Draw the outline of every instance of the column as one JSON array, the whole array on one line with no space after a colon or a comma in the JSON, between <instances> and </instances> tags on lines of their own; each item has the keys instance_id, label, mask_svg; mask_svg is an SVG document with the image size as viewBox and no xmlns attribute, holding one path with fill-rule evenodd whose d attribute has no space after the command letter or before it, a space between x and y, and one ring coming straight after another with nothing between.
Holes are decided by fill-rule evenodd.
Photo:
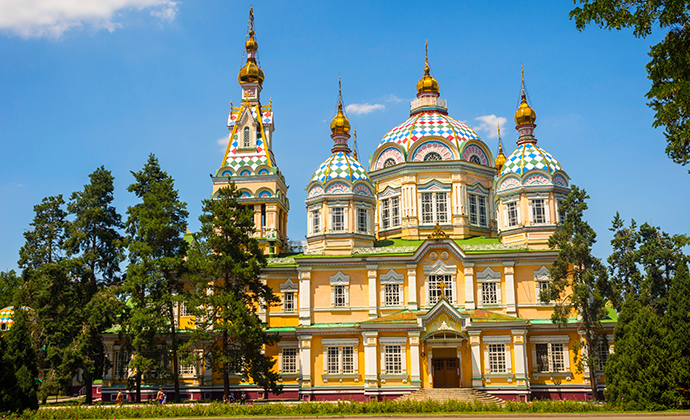
<instances>
[{"instance_id":1,"label":"column","mask_svg":"<svg viewBox=\"0 0 690 420\"><path fill-rule=\"evenodd\" d=\"M506 287L506 293L507 315L517 316L516 308L515 295L514 272L514 261L505 261L504 264L504 271Z\"/></svg>"},{"instance_id":2,"label":"column","mask_svg":"<svg viewBox=\"0 0 690 420\"><path fill-rule=\"evenodd\" d=\"M417 292L416 271L417 266L412 264L407 266L408 272L407 274L408 278L408 310L418 310Z\"/></svg>"},{"instance_id":3,"label":"column","mask_svg":"<svg viewBox=\"0 0 690 420\"><path fill-rule=\"evenodd\" d=\"M432 360L433 358L433 348L427 345L427 361L429 380L429 384L430 388L433 388L433 382L434 380L433 375L434 373Z\"/></svg>"},{"instance_id":4,"label":"column","mask_svg":"<svg viewBox=\"0 0 690 420\"><path fill-rule=\"evenodd\" d=\"M298 268L299 276L299 325L311 325L311 301L310 278L310 268Z\"/></svg>"},{"instance_id":5,"label":"column","mask_svg":"<svg viewBox=\"0 0 690 420\"><path fill-rule=\"evenodd\" d=\"M303 400L309 400L311 393L305 395L301 394L304 389L312 387L311 372L311 343L312 335L298 335L299 346L300 364L299 368L300 376L300 394Z\"/></svg>"},{"instance_id":6,"label":"column","mask_svg":"<svg viewBox=\"0 0 690 420\"><path fill-rule=\"evenodd\" d=\"M420 342L419 338L420 334L420 331L408 331L410 347L410 382L413 387L421 387L420 366L420 355L419 348Z\"/></svg>"},{"instance_id":7,"label":"column","mask_svg":"<svg viewBox=\"0 0 690 420\"><path fill-rule=\"evenodd\" d=\"M368 388L378 388L378 372L377 349L377 341L378 331L367 331L362 332L364 351L364 375L365 395Z\"/></svg>"},{"instance_id":8,"label":"column","mask_svg":"<svg viewBox=\"0 0 690 420\"><path fill-rule=\"evenodd\" d=\"M481 357L482 353L480 343L481 345L480 336L481 332L477 331L469 332L471 348L472 366L472 388L479 388L483 386L482 376L481 371Z\"/></svg>"},{"instance_id":9,"label":"column","mask_svg":"<svg viewBox=\"0 0 690 420\"><path fill-rule=\"evenodd\" d=\"M516 385L520 388L529 388L529 380L527 376L526 341L525 338L526 330L511 330L511 334L513 335L513 340L515 360L515 367Z\"/></svg>"},{"instance_id":10,"label":"column","mask_svg":"<svg viewBox=\"0 0 690 420\"><path fill-rule=\"evenodd\" d=\"M475 299L474 292L474 263L464 262L465 290L465 310L472 310L476 309Z\"/></svg>"},{"instance_id":11,"label":"column","mask_svg":"<svg viewBox=\"0 0 690 420\"><path fill-rule=\"evenodd\" d=\"M368 281L369 303L369 318L376 318L377 314L377 265L367 265Z\"/></svg>"}]
</instances>

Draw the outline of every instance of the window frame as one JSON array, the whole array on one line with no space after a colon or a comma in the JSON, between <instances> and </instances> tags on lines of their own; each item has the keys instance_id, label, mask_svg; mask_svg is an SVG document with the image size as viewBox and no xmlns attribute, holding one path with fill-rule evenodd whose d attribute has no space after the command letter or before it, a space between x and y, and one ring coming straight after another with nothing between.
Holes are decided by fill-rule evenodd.
<instances>
[{"instance_id":1,"label":"window frame","mask_svg":"<svg viewBox=\"0 0 690 420\"><path fill-rule=\"evenodd\" d=\"M427 278L427 302L429 306L435 305L439 300L441 295L440 286L441 280L445 280L446 283L444 291L446 298L451 304L455 304L455 295L454 291L455 287L455 280L453 274L430 274Z\"/></svg>"},{"instance_id":2,"label":"window frame","mask_svg":"<svg viewBox=\"0 0 690 420\"><path fill-rule=\"evenodd\" d=\"M403 362L402 357L403 353L402 349L402 345L386 344L388 345L384 345L384 360L385 370L386 374L392 375L396 375L403 374Z\"/></svg>"},{"instance_id":3,"label":"window frame","mask_svg":"<svg viewBox=\"0 0 690 420\"><path fill-rule=\"evenodd\" d=\"M288 374L295 374L299 372L298 366L299 366L298 358L300 353L296 347L291 347L289 348L282 348L281 353L281 363L280 365L281 373Z\"/></svg>"},{"instance_id":4,"label":"window frame","mask_svg":"<svg viewBox=\"0 0 690 420\"><path fill-rule=\"evenodd\" d=\"M364 208L359 208L359 206L356 210L357 226L357 232L365 234L369 233L368 209Z\"/></svg>"},{"instance_id":5,"label":"window frame","mask_svg":"<svg viewBox=\"0 0 690 420\"><path fill-rule=\"evenodd\" d=\"M516 227L520 225L519 214L519 203L516 199L516 201L512 201L504 203L505 207L505 226L508 228Z\"/></svg>"},{"instance_id":6,"label":"window frame","mask_svg":"<svg viewBox=\"0 0 690 420\"><path fill-rule=\"evenodd\" d=\"M506 344L487 344L488 350L488 372L492 374L503 374L508 373L506 358Z\"/></svg>"},{"instance_id":7,"label":"window frame","mask_svg":"<svg viewBox=\"0 0 690 420\"><path fill-rule=\"evenodd\" d=\"M342 232L346 231L346 224L345 220L346 214L345 207L340 206L336 207L331 207L331 231L336 232Z\"/></svg>"},{"instance_id":8,"label":"window frame","mask_svg":"<svg viewBox=\"0 0 690 420\"><path fill-rule=\"evenodd\" d=\"M449 212L448 199L449 193L445 191L436 191L432 192L420 192L420 208L421 212L420 223L422 225L432 225L437 223L442 224L449 223L450 217Z\"/></svg>"}]
</instances>

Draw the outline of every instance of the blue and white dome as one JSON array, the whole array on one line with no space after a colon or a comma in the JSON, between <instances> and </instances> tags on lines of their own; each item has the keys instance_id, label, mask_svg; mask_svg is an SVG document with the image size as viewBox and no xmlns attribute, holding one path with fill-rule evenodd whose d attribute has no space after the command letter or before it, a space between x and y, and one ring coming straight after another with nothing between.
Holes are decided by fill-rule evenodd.
<instances>
[{"instance_id":1,"label":"blue and white dome","mask_svg":"<svg viewBox=\"0 0 690 420\"><path fill-rule=\"evenodd\" d=\"M535 143L531 143L527 142L520 145L510 154L502 168L500 175L501 176L513 173L523 176L528 172L534 170L541 170L552 174L558 171L564 171L559 162L549 153L540 147Z\"/></svg>"}]
</instances>

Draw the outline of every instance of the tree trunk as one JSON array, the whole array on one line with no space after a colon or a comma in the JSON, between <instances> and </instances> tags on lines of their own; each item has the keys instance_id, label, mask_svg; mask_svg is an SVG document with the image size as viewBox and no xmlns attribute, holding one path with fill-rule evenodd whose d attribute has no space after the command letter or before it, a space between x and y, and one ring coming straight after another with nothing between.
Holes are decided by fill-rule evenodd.
<instances>
[{"instance_id":1,"label":"tree trunk","mask_svg":"<svg viewBox=\"0 0 690 420\"><path fill-rule=\"evenodd\" d=\"M136 397L135 399L136 403L141 403L141 384L142 376L140 372L136 372Z\"/></svg>"},{"instance_id":2,"label":"tree trunk","mask_svg":"<svg viewBox=\"0 0 690 420\"><path fill-rule=\"evenodd\" d=\"M179 364L178 347L176 331L174 319L174 314L171 306L170 310L171 328L171 342L172 348L173 370L173 377L175 397L175 402L180 403L179 373Z\"/></svg>"},{"instance_id":3,"label":"tree trunk","mask_svg":"<svg viewBox=\"0 0 690 420\"><path fill-rule=\"evenodd\" d=\"M598 401L601 399L597 391L596 367L593 362L592 356L593 358L594 350L592 344L592 340L589 338L586 344L588 353L587 364L589 368L590 376L590 382L592 394L593 401Z\"/></svg>"},{"instance_id":4,"label":"tree trunk","mask_svg":"<svg viewBox=\"0 0 690 420\"><path fill-rule=\"evenodd\" d=\"M227 358L227 330L224 329L222 339L222 349L224 357L223 370L224 399L225 402L229 395L229 364Z\"/></svg>"},{"instance_id":5,"label":"tree trunk","mask_svg":"<svg viewBox=\"0 0 690 420\"><path fill-rule=\"evenodd\" d=\"M84 380L85 392L85 404L90 405L91 405L93 401L92 392L93 379L92 374L90 374L84 373L83 376Z\"/></svg>"}]
</instances>

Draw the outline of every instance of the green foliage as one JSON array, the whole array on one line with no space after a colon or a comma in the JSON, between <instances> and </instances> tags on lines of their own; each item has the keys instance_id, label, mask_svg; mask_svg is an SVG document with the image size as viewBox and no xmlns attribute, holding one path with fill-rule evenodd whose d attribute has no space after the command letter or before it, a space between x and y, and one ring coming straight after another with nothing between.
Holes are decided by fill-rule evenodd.
<instances>
[{"instance_id":1,"label":"green foliage","mask_svg":"<svg viewBox=\"0 0 690 420\"><path fill-rule=\"evenodd\" d=\"M19 277L13 269L9 271L5 272L0 271L0 308L4 308L13 304L15 297L19 290L21 285L21 277Z\"/></svg>"},{"instance_id":2,"label":"green foliage","mask_svg":"<svg viewBox=\"0 0 690 420\"><path fill-rule=\"evenodd\" d=\"M644 0L635 2L615 0L580 0L583 6L574 8L570 14L571 19L575 19L577 29L582 30L587 24L592 23L604 28L619 30L632 27L634 36L643 38L651 34L655 26L667 31L664 40L650 48L651 61L647 65L648 78L652 81L652 86L646 97L650 100L649 104L655 111L654 127L664 127L667 141L666 153L675 162L685 166L690 160L690 93L690 17L690 0Z\"/></svg>"},{"instance_id":3,"label":"green foliage","mask_svg":"<svg viewBox=\"0 0 690 420\"><path fill-rule=\"evenodd\" d=\"M687 403L690 399L690 333L690 298L690 275L688 270L687 261L679 263L669 291L669 303L665 318L665 324L667 331L664 343L669 352L668 357L669 374L678 393L677 400L673 402L678 405Z\"/></svg>"},{"instance_id":4,"label":"green foliage","mask_svg":"<svg viewBox=\"0 0 690 420\"><path fill-rule=\"evenodd\" d=\"M4 411L21 412L25 410L34 410L38 409L37 381L38 371L35 351L31 345L27 345L31 340L31 326L27 312L19 308L15 308L12 328L0 337L0 414Z\"/></svg>"},{"instance_id":5,"label":"green foliage","mask_svg":"<svg viewBox=\"0 0 690 420\"><path fill-rule=\"evenodd\" d=\"M194 332L196 342L209 343L213 339L214 344L209 349L214 371L223 372L224 392L228 394L230 374L239 373L245 380L250 377L266 390L277 393L283 389L278 383L279 375L272 369L274 362L271 358L261 353L263 346L275 343L278 337L266 334L265 326L256 313L258 308L276 303L278 299L269 287L260 280L261 268L266 265L266 260L254 236L253 210L238 204L239 193L233 182L229 187L220 189L213 200L203 200L203 213L199 218L201 226L189 255L190 280L194 286L195 295L189 305L197 310L197 327Z\"/></svg>"},{"instance_id":6,"label":"green foliage","mask_svg":"<svg viewBox=\"0 0 690 420\"><path fill-rule=\"evenodd\" d=\"M578 361L579 369L582 370L582 364L588 365L590 372L594 372L598 362L595 350L603 339L601 321L607 314L601 291L607 281L605 269L599 260L592 255L591 249L596 240L596 234L585 220L583 214L587 207L586 201L589 197L585 190L573 185L570 193L559 207L563 222L560 228L549 239L549 248L558 249L559 253L550 270L552 280L547 288L541 292L540 298L542 302L555 302L554 311L551 318L553 323L565 326L572 315L578 314L577 326L583 337L587 352ZM592 393L597 398L595 375L591 375Z\"/></svg>"},{"instance_id":7,"label":"green foliage","mask_svg":"<svg viewBox=\"0 0 690 420\"><path fill-rule=\"evenodd\" d=\"M138 373L136 397L140 398L139 389L141 381L139 375L157 371L168 371L160 368L167 365L168 352L172 351L173 373L176 399L179 400L179 384L177 376L179 340L173 310L185 295L185 290L180 280L184 272L184 260L188 246L184 238L187 217L186 204L180 200L172 178L161 169L157 159L152 153L141 172L132 172L136 181L127 188L143 201L128 209L126 228L128 236L129 263L123 290L131 299L131 308L124 324L125 332L131 347L136 351L132 366ZM171 338L169 348L156 340L156 335L162 333Z\"/></svg>"},{"instance_id":8,"label":"green foliage","mask_svg":"<svg viewBox=\"0 0 690 420\"><path fill-rule=\"evenodd\" d=\"M476 413L602 413L612 411L610 406L574 401L534 401L529 403L521 402L506 402L504 407L498 404L477 402L472 403L450 400L442 402L430 400L422 401L402 401L360 402L348 401L326 402L309 402L285 404L281 403L272 403L252 405L226 404L215 402L208 404L172 405L144 404L117 408L111 405L101 405L93 407L70 407L42 410L35 413L25 413L29 420L126 418L189 418L212 417L259 417L377 415ZM10 416L7 420L23 418L19 416Z\"/></svg>"}]
</instances>

